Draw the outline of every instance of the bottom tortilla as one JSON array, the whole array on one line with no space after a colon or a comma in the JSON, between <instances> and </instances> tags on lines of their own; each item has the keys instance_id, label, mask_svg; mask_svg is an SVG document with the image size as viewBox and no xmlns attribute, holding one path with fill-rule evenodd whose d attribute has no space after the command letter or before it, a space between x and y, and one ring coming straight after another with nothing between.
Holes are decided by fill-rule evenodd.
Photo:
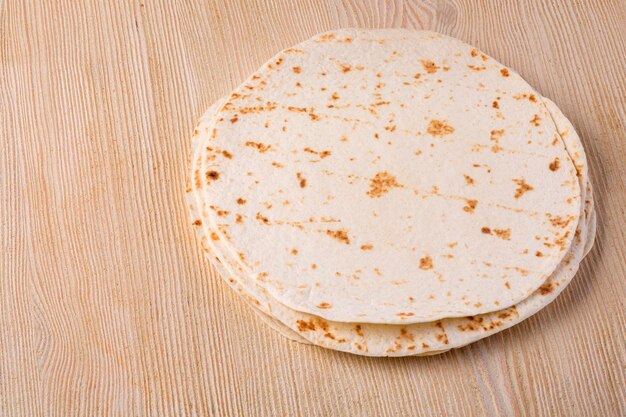
<instances>
[{"instance_id":1,"label":"bottom tortilla","mask_svg":"<svg viewBox=\"0 0 626 417\"><path fill-rule=\"evenodd\" d=\"M253 279L247 277L236 261L223 258L218 243L208 238L215 225L201 207L201 190L188 190L188 198L193 221L207 256L226 281L257 311L264 322L289 339L362 355L377 356L398 356L435 354L466 345L516 324L538 311L554 299L570 281L578 268L579 263L592 246L595 232L595 215L583 149L573 127L552 102L545 99L546 104L579 172L584 201L582 213L577 235L567 256L554 273L538 291L515 307L470 318L444 319L436 322L407 325L399 325L344 323L329 322L312 315L291 310L275 300L255 284ZM195 137L194 150L199 149L203 143L201 137ZM205 116L206 126L210 125L211 110ZM194 155L193 165L197 162Z\"/></svg>"}]
</instances>

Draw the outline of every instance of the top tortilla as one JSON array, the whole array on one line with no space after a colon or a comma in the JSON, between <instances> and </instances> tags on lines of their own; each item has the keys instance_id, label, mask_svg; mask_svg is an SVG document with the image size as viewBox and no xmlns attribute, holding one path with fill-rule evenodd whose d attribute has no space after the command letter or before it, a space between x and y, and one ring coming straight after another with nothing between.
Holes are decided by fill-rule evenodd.
<instances>
[{"instance_id":1,"label":"top tortilla","mask_svg":"<svg viewBox=\"0 0 626 417\"><path fill-rule=\"evenodd\" d=\"M328 32L278 54L232 94L219 113L204 156L209 168L196 180L209 188L205 204L219 226L218 235L232 256L238 257L249 274L279 302L293 309L340 322L383 323L414 323L501 310L526 298L544 283L568 250L579 218L580 191L575 168L539 95L515 73L463 42L434 33L403 30L349 30Z\"/></svg>"}]
</instances>

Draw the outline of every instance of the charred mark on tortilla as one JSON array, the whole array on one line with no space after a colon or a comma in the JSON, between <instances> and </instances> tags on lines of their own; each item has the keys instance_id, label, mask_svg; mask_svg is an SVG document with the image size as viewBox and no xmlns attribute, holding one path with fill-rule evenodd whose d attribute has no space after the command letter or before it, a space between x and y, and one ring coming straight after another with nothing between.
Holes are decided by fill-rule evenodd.
<instances>
[{"instance_id":1,"label":"charred mark on tortilla","mask_svg":"<svg viewBox=\"0 0 626 417\"><path fill-rule=\"evenodd\" d=\"M403 187L397 182L396 177L387 172L379 172L370 180L369 189L366 193L369 197L374 198L378 198L388 192L392 188L396 188Z\"/></svg>"},{"instance_id":2,"label":"charred mark on tortilla","mask_svg":"<svg viewBox=\"0 0 626 417\"><path fill-rule=\"evenodd\" d=\"M464 211L469 213L473 213L478 203L478 201L476 200L469 199L465 201L467 203L463 208Z\"/></svg>"},{"instance_id":3,"label":"charred mark on tortilla","mask_svg":"<svg viewBox=\"0 0 626 417\"><path fill-rule=\"evenodd\" d=\"M250 141L246 141L244 146L256 148L260 153L263 153L271 149L271 145L266 145L262 143Z\"/></svg>"},{"instance_id":4,"label":"charred mark on tortilla","mask_svg":"<svg viewBox=\"0 0 626 417\"><path fill-rule=\"evenodd\" d=\"M451 134L455 131L454 127L450 125L447 121L438 120L433 118L429 123L427 130L428 133L433 136L440 137Z\"/></svg>"},{"instance_id":5,"label":"charred mark on tortilla","mask_svg":"<svg viewBox=\"0 0 626 417\"><path fill-rule=\"evenodd\" d=\"M533 119L530 120L530 123L537 127L540 126L541 117L539 115L535 114L533 118Z\"/></svg>"},{"instance_id":6,"label":"charred mark on tortilla","mask_svg":"<svg viewBox=\"0 0 626 417\"><path fill-rule=\"evenodd\" d=\"M433 268L433 261L431 257L427 255L426 255L419 260L419 268L423 270L429 270Z\"/></svg>"},{"instance_id":7,"label":"charred mark on tortilla","mask_svg":"<svg viewBox=\"0 0 626 417\"><path fill-rule=\"evenodd\" d=\"M296 174L296 178L297 178L299 182L300 188L305 188L307 184L307 180L301 175L303 174L299 172L297 173Z\"/></svg>"},{"instance_id":8,"label":"charred mark on tortilla","mask_svg":"<svg viewBox=\"0 0 626 417\"><path fill-rule=\"evenodd\" d=\"M344 243L348 245L350 244L350 240L347 231L343 230L333 230L327 229L326 232L327 235L332 237L340 242Z\"/></svg>"},{"instance_id":9,"label":"charred mark on tortilla","mask_svg":"<svg viewBox=\"0 0 626 417\"><path fill-rule=\"evenodd\" d=\"M427 60L421 60L421 62L426 72L430 74L436 73L439 68L433 61Z\"/></svg>"},{"instance_id":10,"label":"charred mark on tortilla","mask_svg":"<svg viewBox=\"0 0 626 417\"><path fill-rule=\"evenodd\" d=\"M513 182L515 182L518 186L515 191L515 195L514 196L516 199L521 197L524 194L529 191L533 190L535 189L531 185L527 184L523 178L519 179L514 179Z\"/></svg>"},{"instance_id":11,"label":"charred mark on tortilla","mask_svg":"<svg viewBox=\"0 0 626 417\"><path fill-rule=\"evenodd\" d=\"M212 170L206 172L206 178L208 182L214 181L219 179L220 175L219 172Z\"/></svg>"},{"instance_id":12,"label":"charred mark on tortilla","mask_svg":"<svg viewBox=\"0 0 626 417\"><path fill-rule=\"evenodd\" d=\"M552 171L557 171L560 167L560 160L557 156L549 165L549 169Z\"/></svg>"}]
</instances>

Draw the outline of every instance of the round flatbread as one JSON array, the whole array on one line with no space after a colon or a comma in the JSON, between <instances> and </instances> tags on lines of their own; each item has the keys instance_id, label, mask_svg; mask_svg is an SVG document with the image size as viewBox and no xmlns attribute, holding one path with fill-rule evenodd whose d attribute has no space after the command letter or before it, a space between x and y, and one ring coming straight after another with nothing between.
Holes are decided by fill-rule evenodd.
<instances>
[{"instance_id":1,"label":"round flatbread","mask_svg":"<svg viewBox=\"0 0 626 417\"><path fill-rule=\"evenodd\" d=\"M545 101L578 169L579 180L583 186L585 204L583 217L576 233L576 238L566 258L543 286L517 307L477 317L445 320L434 323L407 326L355 324L328 322L320 318L290 310L272 300L262 288L255 290L251 279L244 276L241 268L237 274L227 270L219 260L211 259L230 284L246 294L237 283L242 280L250 292L256 294L253 303L259 310L278 315L289 327L300 332L315 343L324 346L359 354L383 356L399 356L437 352L439 348L443 350L464 345L506 328L528 317L554 299L574 275L581 257L588 252L595 228L595 220L590 185L588 181L585 154L572 126L551 101ZM206 235L214 235L207 226L211 221L205 217L204 224L197 214L197 204L201 204L202 197L195 193L193 185L195 175L191 175L188 191L194 224L207 230ZM211 131L210 117L214 110L206 114L206 123L199 123L198 134L194 139L196 154L191 172L197 172L198 150L202 144L203 132ZM213 246L216 254L220 252L215 247L220 241L203 237L203 246ZM304 340L293 331L285 335L300 341Z\"/></svg>"},{"instance_id":2,"label":"round flatbread","mask_svg":"<svg viewBox=\"0 0 626 417\"><path fill-rule=\"evenodd\" d=\"M536 291L559 264L571 244L580 211L580 191L575 168L539 95L519 75L469 45L437 33L402 30L350 30L328 32L278 54L233 92L218 114L201 157L207 166L198 179L208 190L203 203L218 226L216 232L229 256L238 258L247 274L284 306L335 321L395 324L431 321L440 318L481 314L514 305Z\"/></svg>"}]
</instances>

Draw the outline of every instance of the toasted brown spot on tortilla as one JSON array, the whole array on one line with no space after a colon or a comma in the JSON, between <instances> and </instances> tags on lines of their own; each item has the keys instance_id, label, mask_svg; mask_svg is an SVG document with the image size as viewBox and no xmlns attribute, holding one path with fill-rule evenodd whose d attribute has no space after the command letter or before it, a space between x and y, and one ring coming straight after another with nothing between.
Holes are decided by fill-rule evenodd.
<instances>
[{"instance_id":1,"label":"toasted brown spot on tortilla","mask_svg":"<svg viewBox=\"0 0 626 417\"><path fill-rule=\"evenodd\" d=\"M505 320L511 317L519 317L519 314L514 306L513 306L498 314L497 317L503 320Z\"/></svg>"},{"instance_id":2,"label":"toasted brown spot on tortilla","mask_svg":"<svg viewBox=\"0 0 626 417\"><path fill-rule=\"evenodd\" d=\"M471 176L464 174L464 177L467 185L474 185L475 183L475 181Z\"/></svg>"},{"instance_id":3,"label":"toasted brown spot on tortilla","mask_svg":"<svg viewBox=\"0 0 626 417\"><path fill-rule=\"evenodd\" d=\"M422 348L426 349L430 347L429 346L427 343L423 343L421 344Z\"/></svg>"},{"instance_id":4,"label":"toasted brown spot on tortilla","mask_svg":"<svg viewBox=\"0 0 626 417\"><path fill-rule=\"evenodd\" d=\"M474 49L471 50L470 53L471 56L474 57L478 56L478 50L474 48Z\"/></svg>"},{"instance_id":5,"label":"toasted brown spot on tortilla","mask_svg":"<svg viewBox=\"0 0 626 417\"><path fill-rule=\"evenodd\" d=\"M276 167L277 168L282 168L285 166L282 164L274 161L273 163L272 161L272 166Z\"/></svg>"},{"instance_id":6,"label":"toasted brown spot on tortilla","mask_svg":"<svg viewBox=\"0 0 626 417\"><path fill-rule=\"evenodd\" d=\"M247 141L244 146L256 148L260 153L264 153L265 152L271 148L271 145L264 145L266 144L251 141Z\"/></svg>"},{"instance_id":7,"label":"toasted brown spot on tortilla","mask_svg":"<svg viewBox=\"0 0 626 417\"><path fill-rule=\"evenodd\" d=\"M331 100L336 101L337 99L338 101L340 97L339 96L336 92L331 95Z\"/></svg>"},{"instance_id":8,"label":"toasted brown spot on tortilla","mask_svg":"<svg viewBox=\"0 0 626 417\"><path fill-rule=\"evenodd\" d=\"M504 284L507 289L510 289L511 287L510 283L509 283L507 280Z\"/></svg>"},{"instance_id":9,"label":"toasted brown spot on tortilla","mask_svg":"<svg viewBox=\"0 0 626 417\"><path fill-rule=\"evenodd\" d=\"M549 165L549 169L552 171L557 171L560 167L560 160L557 156Z\"/></svg>"},{"instance_id":10,"label":"toasted brown spot on tortilla","mask_svg":"<svg viewBox=\"0 0 626 417\"><path fill-rule=\"evenodd\" d=\"M221 217L228 215L230 212L226 210L219 209L215 209L216 214ZM214 208L212 207L211 207L212 209Z\"/></svg>"},{"instance_id":11,"label":"toasted brown spot on tortilla","mask_svg":"<svg viewBox=\"0 0 626 417\"><path fill-rule=\"evenodd\" d=\"M232 154L229 152L225 150L223 150L222 153L223 156L229 159L232 159Z\"/></svg>"},{"instance_id":12,"label":"toasted brown spot on tortilla","mask_svg":"<svg viewBox=\"0 0 626 417\"><path fill-rule=\"evenodd\" d=\"M378 198L385 194L392 188L402 187L397 181L395 176L392 175L387 172L379 172L370 180L369 189L366 193L369 197L374 198Z\"/></svg>"},{"instance_id":13,"label":"toasted brown spot on tortilla","mask_svg":"<svg viewBox=\"0 0 626 417\"><path fill-rule=\"evenodd\" d=\"M414 316L414 313L410 312L406 313L405 312L402 312L395 314L402 319L405 319L403 318Z\"/></svg>"},{"instance_id":14,"label":"toasted brown spot on tortilla","mask_svg":"<svg viewBox=\"0 0 626 417\"><path fill-rule=\"evenodd\" d=\"M246 203L246 200L240 197L241 198L239 198L236 200L237 204L242 205Z\"/></svg>"},{"instance_id":15,"label":"toasted brown spot on tortilla","mask_svg":"<svg viewBox=\"0 0 626 417\"><path fill-rule=\"evenodd\" d=\"M211 235L211 239L215 241L219 240L220 239L218 235L216 234L218 233L212 232Z\"/></svg>"},{"instance_id":16,"label":"toasted brown spot on tortilla","mask_svg":"<svg viewBox=\"0 0 626 417\"><path fill-rule=\"evenodd\" d=\"M238 116L236 113L230 120L231 123L234 123L238 121L239 119L238 120Z\"/></svg>"},{"instance_id":17,"label":"toasted brown spot on tortilla","mask_svg":"<svg viewBox=\"0 0 626 417\"><path fill-rule=\"evenodd\" d=\"M446 333L439 333L435 335L436 340L445 344L447 344L449 343L448 338Z\"/></svg>"},{"instance_id":18,"label":"toasted brown spot on tortilla","mask_svg":"<svg viewBox=\"0 0 626 417\"><path fill-rule=\"evenodd\" d=\"M195 226L199 226L202 225L202 220L200 219L195 220L192 224Z\"/></svg>"},{"instance_id":19,"label":"toasted brown spot on tortilla","mask_svg":"<svg viewBox=\"0 0 626 417\"><path fill-rule=\"evenodd\" d=\"M336 239L337 240L346 244L350 244L350 240L347 231L343 230L332 230L328 229L327 231L326 229L326 234Z\"/></svg>"},{"instance_id":20,"label":"toasted brown spot on tortilla","mask_svg":"<svg viewBox=\"0 0 626 417\"><path fill-rule=\"evenodd\" d=\"M316 268L317 270L317 266L314 262L312 265L311 263L311 269L315 270Z\"/></svg>"},{"instance_id":21,"label":"toasted brown spot on tortilla","mask_svg":"<svg viewBox=\"0 0 626 417\"><path fill-rule=\"evenodd\" d=\"M243 223L243 216L240 214L236 214L235 216L235 220L237 224L239 224Z\"/></svg>"},{"instance_id":22,"label":"toasted brown spot on tortilla","mask_svg":"<svg viewBox=\"0 0 626 417\"><path fill-rule=\"evenodd\" d=\"M490 234L492 233L490 228L488 227L482 227L481 230L482 233L486 234Z\"/></svg>"},{"instance_id":23,"label":"toasted brown spot on tortilla","mask_svg":"<svg viewBox=\"0 0 626 417\"><path fill-rule=\"evenodd\" d=\"M504 77L509 77L510 74L508 69L506 68L502 68L500 71L501 75Z\"/></svg>"},{"instance_id":24,"label":"toasted brown spot on tortilla","mask_svg":"<svg viewBox=\"0 0 626 417\"><path fill-rule=\"evenodd\" d=\"M470 199L466 200L466 204L467 203L463 208L464 211L467 212L471 213L474 212L478 202L477 200L473 200Z\"/></svg>"},{"instance_id":25,"label":"toasted brown spot on tortilla","mask_svg":"<svg viewBox=\"0 0 626 417\"><path fill-rule=\"evenodd\" d=\"M571 221L575 219L575 217L573 216L569 216L566 218L561 217L563 216L555 216L548 214L547 215L547 216L549 220L553 227L561 228L565 228L570 222Z\"/></svg>"},{"instance_id":26,"label":"toasted brown spot on tortilla","mask_svg":"<svg viewBox=\"0 0 626 417\"><path fill-rule=\"evenodd\" d=\"M419 268L423 270L429 270L433 268L433 261L431 257L427 255L419 259Z\"/></svg>"},{"instance_id":27,"label":"toasted brown spot on tortilla","mask_svg":"<svg viewBox=\"0 0 626 417\"><path fill-rule=\"evenodd\" d=\"M343 73L347 73L351 71L352 67L351 65L347 64L340 64L341 69Z\"/></svg>"},{"instance_id":28,"label":"toasted brown spot on tortilla","mask_svg":"<svg viewBox=\"0 0 626 417\"><path fill-rule=\"evenodd\" d=\"M533 119L529 120L531 121L529 122L535 126L540 126L541 117L539 115L535 114L533 118Z\"/></svg>"},{"instance_id":29,"label":"toasted brown spot on tortilla","mask_svg":"<svg viewBox=\"0 0 626 417\"><path fill-rule=\"evenodd\" d=\"M332 305L326 302L322 302L316 306L319 308L322 309L327 309L332 308Z\"/></svg>"},{"instance_id":30,"label":"toasted brown spot on tortilla","mask_svg":"<svg viewBox=\"0 0 626 417\"><path fill-rule=\"evenodd\" d=\"M299 180L299 184L301 188L305 188L307 184L307 180L304 178L300 172L299 171L296 175L297 179Z\"/></svg>"},{"instance_id":31,"label":"toasted brown spot on tortilla","mask_svg":"<svg viewBox=\"0 0 626 417\"><path fill-rule=\"evenodd\" d=\"M538 290L540 295L546 295L552 292L554 288L553 287L553 283L549 282L548 282L539 287L539 289Z\"/></svg>"},{"instance_id":32,"label":"toasted brown spot on tortilla","mask_svg":"<svg viewBox=\"0 0 626 417\"><path fill-rule=\"evenodd\" d=\"M220 175L217 171L212 170L206 172L206 177L207 181L211 181L218 180Z\"/></svg>"},{"instance_id":33,"label":"toasted brown spot on tortilla","mask_svg":"<svg viewBox=\"0 0 626 417\"><path fill-rule=\"evenodd\" d=\"M537 102L537 98L536 98L535 94L529 93L525 93L521 94L518 94L513 96L514 99L519 100L523 99L527 99L532 102L535 103Z\"/></svg>"},{"instance_id":34,"label":"toasted brown spot on tortilla","mask_svg":"<svg viewBox=\"0 0 626 417\"><path fill-rule=\"evenodd\" d=\"M307 321L303 320L297 320L296 323L297 323L298 331L302 332L307 331L315 331L316 329L315 323L311 320Z\"/></svg>"},{"instance_id":35,"label":"toasted brown spot on tortilla","mask_svg":"<svg viewBox=\"0 0 626 417\"><path fill-rule=\"evenodd\" d=\"M406 328L405 329L404 327L400 329L400 335L396 337L400 339L405 339L410 341L414 341L415 337L416 336L412 333L408 332Z\"/></svg>"},{"instance_id":36,"label":"toasted brown spot on tortilla","mask_svg":"<svg viewBox=\"0 0 626 417\"><path fill-rule=\"evenodd\" d=\"M443 121L434 119L430 121L430 122L427 128L427 132L433 136L441 137L446 135L451 134L455 131L454 127L448 124L447 121Z\"/></svg>"},{"instance_id":37,"label":"toasted brown spot on tortilla","mask_svg":"<svg viewBox=\"0 0 626 417\"><path fill-rule=\"evenodd\" d=\"M294 249L291 250L291 254L293 255L297 255L298 254L298 250L294 248Z\"/></svg>"},{"instance_id":38,"label":"toasted brown spot on tortilla","mask_svg":"<svg viewBox=\"0 0 626 417\"><path fill-rule=\"evenodd\" d=\"M316 121L320 119L320 116L314 113L314 108L310 108L312 109L309 109L308 115L311 119L312 121Z\"/></svg>"},{"instance_id":39,"label":"toasted brown spot on tortilla","mask_svg":"<svg viewBox=\"0 0 626 417\"><path fill-rule=\"evenodd\" d=\"M565 249L566 241L570 233L570 231L567 231L561 236L557 238L554 242L554 244L558 246L563 250Z\"/></svg>"},{"instance_id":40,"label":"toasted brown spot on tortilla","mask_svg":"<svg viewBox=\"0 0 626 417\"><path fill-rule=\"evenodd\" d=\"M486 67L484 66L477 66L473 65L469 64L471 65L467 65L468 68L473 70L476 71L482 71L486 69Z\"/></svg>"},{"instance_id":41,"label":"toasted brown spot on tortilla","mask_svg":"<svg viewBox=\"0 0 626 417\"><path fill-rule=\"evenodd\" d=\"M319 326L323 331L327 332L328 330L328 323L320 319L317 319L316 322L317 326Z\"/></svg>"},{"instance_id":42,"label":"toasted brown spot on tortilla","mask_svg":"<svg viewBox=\"0 0 626 417\"><path fill-rule=\"evenodd\" d=\"M521 179L516 179L512 180L518 185L518 187L515 191L515 195L514 196L516 199L521 197L525 193L534 189L531 185L527 184L523 178Z\"/></svg>"},{"instance_id":43,"label":"toasted brown spot on tortilla","mask_svg":"<svg viewBox=\"0 0 626 417\"><path fill-rule=\"evenodd\" d=\"M270 223L268 218L260 214L262 213L258 212L256 214L256 219L260 221L260 222L264 224L268 224Z\"/></svg>"},{"instance_id":44,"label":"toasted brown spot on tortilla","mask_svg":"<svg viewBox=\"0 0 626 417\"><path fill-rule=\"evenodd\" d=\"M331 155L331 151L329 150L320 151L316 151L308 147L304 148L304 150L305 152L313 154L318 156L322 159L323 159Z\"/></svg>"},{"instance_id":45,"label":"toasted brown spot on tortilla","mask_svg":"<svg viewBox=\"0 0 626 417\"><path fill-rule=\"evenodd\" d=\"M493 101L492 104L492 108L498 109L500 108L499 103L498 101Z\"/></svg>"},{"instance_id":46,"label":"toasted brown spot on tortilla","mask_svg":"<svg viewBox=\"0 0 626 417\"><path fill-rule=\"evenodd\" d=\"M510 240L511 233L511 229L495 229L493 230L496 236L504 240Z\"/></svg>"},{"instance_id":47,"label":"toasted brown spot on tortilla","mask_svg":"<svg viewBox=\"0 0 626 417\"><path fill-rule=\"evenodd\" d=\"M361 245L360 249L365 251L367 250L371 250L373 249L373 245L370 243L365 244Z\"/></svg>"},{"instance_id":48,"label":"toasted brown spot on tortilla","mask_svg":"<svg viewBox=\"0 0 626 417\"><path fill-rule=\"evenodd\" d=\"M301 73L301 67L297 66L293 66L295 67L292 67L292 71L297 74Z\"/></svg>"},{"instance_id":49,"label":"toasted brown spot on tortilla","mask_svg":"<svg viewBox=\"0 0 626 417\"><path fill-rule=\"evenodd\" d=\"M355 331L358 336L363 337L364 337L364 335L362 331L362 326L360 325L356 325L355 327Z\"/></svg>"},{"instance_id":50,"label":"toasted brown spot on tortilla","mask_svg":"<svg viewBox=\"0 0 626 417\"><path fill-rule=\"evenodd\" d=\"M503 130L505 129L500 129L496 130L491 130L490 133L490 140L496 143L499 143L500 140L505 131Z\"/></svg>"},{"instance_id":51,"label":"toasted brown spot on tortilla","mask_svg":"<svg viewBox=\"0 0 626 417\"><path fill-rule=\"evenodd\" d=\"M421 60L421 62L423 66L427 73L431 74L436 73L439 68L433 61L427 60Z\"/></svg>"},{"instance_id":52,"label":"toasted brown spot on tortilla","mask_svg":"<svg viewBox=\"0 0 626 417\"><path fill-rule=\"evenodd\" d=\"M536 251L535 256L538 257L542 257L544 256L542 252L540 251Z\"/></svg>"}]
</instances>

